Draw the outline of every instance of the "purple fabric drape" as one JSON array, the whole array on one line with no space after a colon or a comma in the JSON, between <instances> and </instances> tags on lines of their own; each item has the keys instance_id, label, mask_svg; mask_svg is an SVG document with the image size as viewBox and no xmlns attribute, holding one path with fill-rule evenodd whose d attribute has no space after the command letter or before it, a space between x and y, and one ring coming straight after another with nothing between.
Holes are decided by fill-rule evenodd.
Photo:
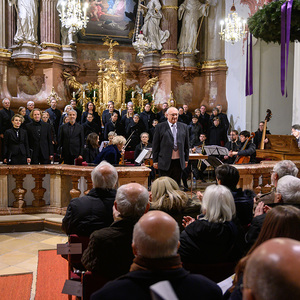
<instances>
[{"instance_id":1,"label":"purple fabric drape","mask_svg":"<svg viewBox=\"0 0 300 300\"><path fill-rule=\"evenodd\" d=\"M253 65L252 46L252 34L249 34L250 37L249 38L250 42L248 47L248 38L247 41L247 47L246 56L247 54L246 63L246 96L252 95L253 93Z\"/></svg>"},{"instance_id":2,"label":"purple fabric drape","mask_svg":"<svg viewBox=\"0 0 300 300\"><path fill-rule=\"evenodd\" d=\"M283 97L285 93L287 98L287 91L286 86L288 70L288 64L289 48L290 36L291 18L291 14L292 10L293 0L287 0L281 7L281 92Z\"/></svg>"}]
</instances>

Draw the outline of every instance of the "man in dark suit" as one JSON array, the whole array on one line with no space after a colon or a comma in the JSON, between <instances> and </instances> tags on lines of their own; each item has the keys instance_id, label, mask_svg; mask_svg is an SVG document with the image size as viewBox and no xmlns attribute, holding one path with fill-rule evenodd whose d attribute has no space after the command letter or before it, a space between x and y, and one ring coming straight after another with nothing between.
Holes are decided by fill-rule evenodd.
<instances>
[{"instance_id":1,"label":"man in dark suit","mask_svg":"<svg viewBox=\"0 0 300 300\"><path fill-rule=\"evenodd\" d=\"M172 178L180 185L182 170L187 167L189 158L189 134L187 125L183 123L178 122L178 110L174 107L170 107L167 111L167 122L159 123L156 127L154 135L152 144L153 154L153 167L159 170L160 176L168 176Z\"/></svg>"},{"instance_id":2,"label":"man in dark suit","mask_svg":"<svg viewBox=\"0 0 300 300\"><path fill-rule=\"evenodd\" d=\"M52 98L50 103L51 107L45 110L49 113L49 115L50 119L54 127L56 136L58 135L58 130L61 116L61 112L58 108L57 110L57 102L55 98Z\"/></svg>"},{"instance_id":3,"label":"man in dark suit","mask_svg":"<svg viewBox=\"0 0 300 300\"><path fill-rule=\"evenodd\" d=\"M51 130L51 125L42 121L41 120L41 111L37 108L32 109L31 116L34 121L26 125L27 132L28 134L29 146L32 151L32 155L31 164L48 164L53 158L53 148Z\"/></svg>"},{"instance_id":4,"label":"man in dark suit","mask_svg":"<svg viewBox=\"0 0 300 300\"><path fill-rule=\"evenodd\" d=\"M84 143L84 132L83 128L80 124L76 123L77 114L75 110L71 109L68 113L69 121L68 123L62 125L59 130L58 141L59 147L61 147L61 154L65 164L69 164L73 165L76 158L82 159Z\"/></svg>"}]
</instances>

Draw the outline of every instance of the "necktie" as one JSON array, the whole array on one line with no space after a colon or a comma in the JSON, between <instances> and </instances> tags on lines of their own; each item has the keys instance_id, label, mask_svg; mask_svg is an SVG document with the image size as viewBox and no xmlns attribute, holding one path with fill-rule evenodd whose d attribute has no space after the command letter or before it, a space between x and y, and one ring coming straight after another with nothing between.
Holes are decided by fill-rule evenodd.
<instances>
[{"instance_id":1,"label":"necktie","mask_svg":"<svg viewBox=\"0 0 300 300\"><path fill-rule=\"evenodd\" d=\"M173 148L175 152L176 151L178 150L177 142L177 138L176 125L174 124L172 124L172 132L174 140L174 144Z\"/></svg>"}]
</instances>

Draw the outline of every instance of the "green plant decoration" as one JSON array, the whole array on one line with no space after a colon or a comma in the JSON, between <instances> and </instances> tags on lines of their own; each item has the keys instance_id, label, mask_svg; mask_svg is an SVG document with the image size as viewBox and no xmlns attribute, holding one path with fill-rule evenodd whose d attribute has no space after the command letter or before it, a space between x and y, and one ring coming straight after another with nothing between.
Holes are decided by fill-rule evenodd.
<instances>
[{"instance_id":1,"label":"green plant decoration","mask_svg":"<svg viewBox=\"0 0 300 300\"><path fill-rule=\"evenodd\" d=\"M248 25L250 33L252 33L255 38L259 38L263 40L268 43L272 42L281 44L281 7L285 0L279 0L281 1L272 2L266 5L261 9L257 11L254 15L248 18ZM300 41L300 0L294 0L292 9L291 22L291 30L290 41L293 42L297 40Z\"/></svg>"}]
</instances>

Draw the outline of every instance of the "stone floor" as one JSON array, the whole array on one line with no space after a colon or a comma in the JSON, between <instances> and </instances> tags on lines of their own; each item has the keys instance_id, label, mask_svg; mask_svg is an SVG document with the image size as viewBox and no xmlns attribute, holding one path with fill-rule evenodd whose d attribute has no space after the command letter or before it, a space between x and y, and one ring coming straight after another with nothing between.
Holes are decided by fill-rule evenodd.
<instances>
[{"instance_id":1,"label":"stone floor","mask_svg":"<svg viewBox=\"0 0 300 300\"><path fill-rule=\"evenodd\" d=\"M33 273L33 280L31 296L31 300L33 300L35 296L37 270L38 254L38 250L45 250L56 249L56 245L59 243L65 243L68 237L64 234L59 234L45 231L33 232L22 232L6 233L0 234L0 276L4 275L26 273Z\"/></svg>"}]
</instances>

